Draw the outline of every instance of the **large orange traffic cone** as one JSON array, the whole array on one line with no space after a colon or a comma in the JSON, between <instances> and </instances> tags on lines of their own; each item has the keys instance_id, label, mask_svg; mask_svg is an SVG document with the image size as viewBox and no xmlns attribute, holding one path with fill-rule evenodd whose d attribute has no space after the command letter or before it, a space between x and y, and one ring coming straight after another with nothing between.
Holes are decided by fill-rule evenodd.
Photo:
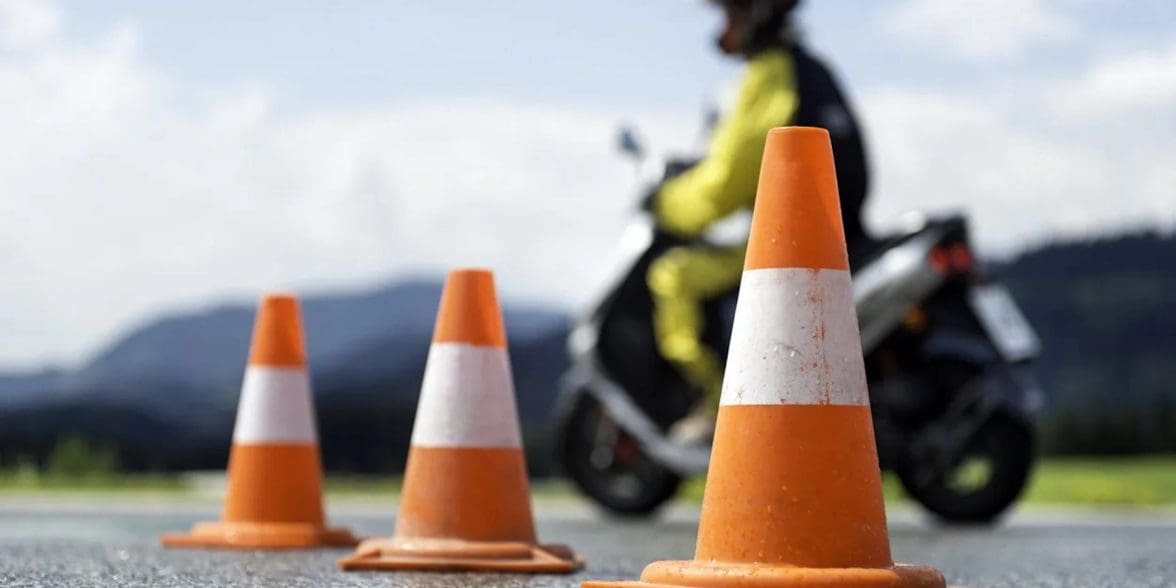
<instances>
[{"instance_id":1,"label":"large orange traffic cone","mask_svg":"<svg viewBox=\"0 0 1176 588\"><path fill-rule=\"evenodd\" d=\"M228 469L228 486L221 521L196 524L188 534L162 536L163 545L169 547L209 547L251 549L275 549L354 545L357 541L348 530L325 528L322 501L321 470L313 406L297 299L287 295L269 295L262 299L254 327L251 351L241 393Z\"/></svg>"},{"instance_id":2,"label":"large orange traffic cone","mask_svg":"<svg viewBox=\"0 0 1176 588\"><path fill-rule=\"evenodd\" d=\"M484 270L458 270L451 273L444 288L418 406L394 537L365 540L353 555L338 562L342 569L481 570L538 573L570 573L583 565L565 546L537 544L531 512L528 483L504 330L491 272Z\"/></svg>"},{"instance_id":3,"label":"large orange traffic cone","mask_svg":"<svg viewBox=\"0 0 1176 588\"><path fill-rule=\"evenodd\" d=\"M895 565L891 557L872 423L847 259L830 140L827 131L814 128L780 128L768 133L703 503L694 561L659 561L646 567L639 583L584 582L583 587L619 586L913 588L943 588L945 579L934 568Z\"/></svg>"}]
</instances>

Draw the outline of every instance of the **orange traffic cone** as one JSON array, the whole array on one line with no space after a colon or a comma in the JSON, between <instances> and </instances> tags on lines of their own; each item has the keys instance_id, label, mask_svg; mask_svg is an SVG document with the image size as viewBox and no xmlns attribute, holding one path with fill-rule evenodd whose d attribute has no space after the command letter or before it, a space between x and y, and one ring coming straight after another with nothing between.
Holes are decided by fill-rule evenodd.
<instances>
[{"instance_id":1,"label":"orange traffic cone","mask_svg":"<svg viewBox=\"0 0 1176 588\"><path fill-rule=\"evenodd\" d=\"M895 565L891 557L872 422L854 307L829 134L817 128L772 129L767 139L703 503L694 561L659 561L646 567L639 582L584 582L583 587L619 586L913 588L944 588L944 577L933 568Z\"/></svg>"},{"instance_id":2,"label":"orange traffic cone","mask_svg":"<svg viewBox=\"0 0 1176 588\"><path fill-rule=\"evenodd\" d=\"M529 499L528 484L504 329L491 272L484 270L458 270L450 273L443 293L414 425L401 502L394 537L365 540L353 555L338 561L344 570L367 569L474 570L538 573L571 573L583 565L566 546L537 544Z\"/></svg>"},{"instance_id":3,"label":"orange traffic cone","mask_svg":"<svg viewBox=\"0 0 1176 588\"><path fill-rule=\"evenodd\" d=\"M255 324L249 362L242 388L228 469L228 486L221 521L196 524L188 534L162 536L162 544L167 547L209 547L251 549L275 549L354 545L357 541L348 530L326 528L324 522L320 461L312 400L297 299L287 295L269 295L262 299Z\"/></svg>"}]
</instances>

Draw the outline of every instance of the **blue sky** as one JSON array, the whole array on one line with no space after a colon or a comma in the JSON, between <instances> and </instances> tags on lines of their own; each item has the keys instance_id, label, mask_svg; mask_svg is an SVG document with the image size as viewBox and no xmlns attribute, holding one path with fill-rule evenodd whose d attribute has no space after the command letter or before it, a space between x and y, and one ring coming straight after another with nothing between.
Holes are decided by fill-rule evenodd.
<instances>
[{"instance_id":1,"label":"blue sky","mask_svg":"<svg viewBox=\"0 0 1176 588\"><path fill-rule=\"evenodd\" d=\"M74 2L68 6L85 28L78 33L97 38L122 22L135 22L141 30L159 33L140 38L144 56L162 69L185 72L187 80L217 86L265 79L284 98L281 107L289 109L381 105L389 100L426 99L439 95L472 95L551 102L661 106L684 87L701 97L707 81L715 81L731 70L703 42L714 22L704 4L678 1L630 2L615 0L589 3L524 0L484 5L467 0L343 3L325 11L321 2L214 2L180 8L175 3L141 2Z\"/></svg>"},{"instance_id":2,"label":"blue sky","mask_svg":"<svg viewBox=\"0 0 1176 588\"><path fill-rule=\"evenodd\" d=\"M452 265L493 265L506 296L569 308L580 306L608 269L611 252L636 192L631 168L612 152L613 129L620 121L635 121L657 150L698 150L700 112L736 79L739 64L716 55L709 44L718 16L701 1L404 0L397 2L204 2L0 0L0 239L0 369L82 361L115 335L166 311L251 299L264 289L320 290L367 287L402 274L439 273ZM1176 3L1161 0L1031 0L809 0L800 17L810 46L833 63L858 103L877 176L867 219L880 231L910 211L968 211L982 249L998 256L1055 236L1098 235L1144 224L1170 230L1176 221Z\"/></svg>"},{"instance_id":3,"label":"blue sky","mask_svg":"<svg viewBox=\"0 0 1176 588\"><path fill-rule=\"evenodd\" d=\"M483 6L469 0L374 2L342 2L327 10L322 2L262 0L247 3L216 1L193 4L127 0L92 2L74 0L62 4L73 38L95 40L130 22L140 31L140 46L145 60L163 70L179 72L193 84L221 85L264 80L283 96L282 108L384 104L387 100L467 93L532 100L660 106L705 92L707 86L732 75L736 64L717 55L706 42L716 24L715 13L701 0L599 1L591 3L542 0L520 0ZM900 42L884 23L902 3L883 0L810 1L804 11L807 34L815 47L833 57L853 85L904 83L951 85L998 79L1014 71L1066 76L1100 53L1150 47L1151 40L1173 35L1176 7L1165 0L1135 0L1128 9L1112 1L1074 0L1053 2L1070 31L1062 43L1034 42L1039 30L1010 34L1016 55L1009 59L974 59L962 68L958 55L919 41ZM977 28L1010 26L1021 9L1051 3L981 2L1004 14L973 13ZM969 2L955 10L967 22Z\"/></svg>"}]
</instances>

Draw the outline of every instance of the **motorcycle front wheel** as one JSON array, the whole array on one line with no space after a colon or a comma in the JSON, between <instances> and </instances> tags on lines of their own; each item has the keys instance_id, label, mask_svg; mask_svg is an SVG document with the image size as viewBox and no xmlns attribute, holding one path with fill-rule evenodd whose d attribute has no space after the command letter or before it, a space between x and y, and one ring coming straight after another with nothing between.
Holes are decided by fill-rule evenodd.
<instances>
[{"instance_id":1,"label":"motorcycle front wheel","mask_svg":"<svg viewBox=\"0 0 1176 588\"><path fill-rule=\"evenodd\" d=\"M610 417L597 400L588 394L582 394L563 418L560 429L559 457L565 472L578 488L610 514L623 517L640 517L650 515L675 495L681 483L681 477L650 459L642 450L638 441L618 426Z\"/></svg>"},{"instance_id":2,"label":"motorcycle front wheel","mask_svg":"<svg viewBox=\"0 0 1176 588\"><path fill-rule=\"evenodd\" d=\"M1028 482L1034 459L1034 433L1029 426L1008 416L998 414L984 424L972 440L961 459L948 471L936 476L925 476L915 467L899 468L897 473L904 489L913 498L938 517L948 523L990 523L1015 502Z\"/></svg>"}]
</instances>

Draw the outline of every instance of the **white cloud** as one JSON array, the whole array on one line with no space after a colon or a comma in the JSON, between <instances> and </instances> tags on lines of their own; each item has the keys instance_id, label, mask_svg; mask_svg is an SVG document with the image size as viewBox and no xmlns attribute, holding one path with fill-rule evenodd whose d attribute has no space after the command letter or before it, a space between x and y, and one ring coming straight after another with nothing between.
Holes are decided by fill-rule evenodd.
<instances>
[{"instance_id":1,"label":"white cloud","mask_svg":"<svg viewBox=\"0 0 1176 588\"><path fill-rule=\"evenodd\" d=\"M1048 231L1067 231L1071 227L1061 220L1089 205L1082 195L1087 187L1098 192L1105 174L1099 170L1099 160L1084 152L1030 133L1019 132L1001 105L935 92L889 89L865 96L864 105L869 120L886 122L870 128L877 175L870 218L875 226L885 226L906 211L915 210L936 214L967 212L973 224L975 237L986 250L1006 251L1013 245Z\"/></svg>"},{"instance_id":2,"label":"white cloud","mask_svg":"<svg viewBox=\"0 0 1176 588\"><path fill-rule=\"evenodd\" d=\"M1162 93L1151 83L1126 83L1112 91L1099 80L1131 71L1123 80L1164 78L1163 65L1168 47L1155 52L1109 58L1095 62L1071 78L1044 82L1011 78L1003 88L967 88L957 92L897 87L877 90L863 96L878 179L869 218L877 225L885 225L906 210L967 211L974 222L974 236L988 252L1004 253L1050 236L1081 236L1142 225L1176 228L1176 174L1172 171L1176 148L1167 129L1176 129L1176 101L1156 99ZM1154 64L1154 71L1112 64Z\"/></svg>"},{"instance_id":3,"label":"white cloud","mask_svg":"<svg viewBox=\"0 0 1176 588\"><path fill-rule=\"evenodd\" d=\"M891 34L919 46L936 51L944 51L964 59L978 61L1000 61L1014 59L1030 48L1041 43L1071 38L1076 30L1076 24L1063 13L1048 5L1046 0L906 0L888 15L885 25Z\"/></svg>"},{"instance_id":4,"label":"white cloud","mask_svg":"<svg viewBox=\"0 0 1176 588\"><path fill-rule=\"evenodd\" d=\"M62 17L60 10L56 6L37 0L0 0L0 48L12 49L26 49L41 46L55 40L61 31Z\"/></svg>"},{"instance_id":5,"label":"white cloud","mask_svg":"<svg viewBox=\"0 0 1176 588\"><path fill-rule=\"evenodd\" d=\"M1176 101L1176 40L1165 45L1149 50L1140 50L1121 55L1108 56L1097 62L1079 78L1073 81L1058 85L1052 96L1052 106L1062 113L1077 118L1111 113L1120 114L1133 110L1161 108Z\"/></svg>"},{"instance_id":6,"label":"white cloud","mask_svg":"<svg viewBox=\"0 0 1176 588\"><path fill-rule=\"evenodd\" d=\"M203 304L227 297L250 299L262 288L364 286L395 273L467 265L495 266L505 293L565 305L577 304L597 285L633 197L632 170L614 154L612 132L618 117L607 111L465 99L280 117L269 105L282 97L258 84L201 95L158 73L141 61L133 29L123 27L91 47L58 43L0 61L0 129L0 266L0 365L80 357L120 330L170 307ZM658 123L672 116L644 117Z\"/></svg>"}]
</instances>

